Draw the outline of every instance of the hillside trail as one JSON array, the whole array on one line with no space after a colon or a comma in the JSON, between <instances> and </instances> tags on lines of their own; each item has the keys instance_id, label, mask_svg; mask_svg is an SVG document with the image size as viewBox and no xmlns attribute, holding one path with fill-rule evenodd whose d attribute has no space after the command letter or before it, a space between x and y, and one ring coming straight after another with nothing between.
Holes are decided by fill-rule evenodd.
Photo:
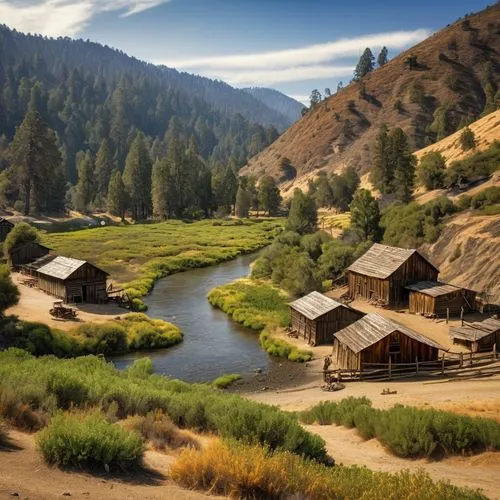
<instances>
[{"instance_id":1,"label":"hillside trail","mask_svg":"<svg viewBox=\"0 0 500 500\"><path fill-rule=\"evenodd\" d=\"M36 449L33 435L13 430L8 431L11 446L7 448L0 448L0 499L45 500L66 498L120 500L136 499L147 500L196 500L206 498L220 498L182 489L168 479L168 471L174 457L150 450L145 453L145 471L110 476L103 473L92 474L76 471L67 471L46 465L41 458Z\"/></svg>"}]
</instances>

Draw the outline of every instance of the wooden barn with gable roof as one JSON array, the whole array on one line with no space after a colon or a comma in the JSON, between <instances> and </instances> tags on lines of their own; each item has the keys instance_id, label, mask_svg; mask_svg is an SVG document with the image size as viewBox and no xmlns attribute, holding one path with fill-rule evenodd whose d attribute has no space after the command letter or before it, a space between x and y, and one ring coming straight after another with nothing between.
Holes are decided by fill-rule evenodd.
<instances>
[{"instance_id":1,"label":"wooden barn with gable roof","mask_svg":"<svg viewBox=\"0 0 500 500\"><path fill-rule=\"evenodd\" d=\"M0 242L6 241L5 240L7 236L14 226L14 224L8 220L2 217L0 217Z\"/></svg>"},{"instance_id":2,"label":"wooden barn with gable roof","mask_svg":"<svg viewBox=\"0 0 500 500\"><path fill-rule=\"evenodd\" d=\"M291 313L291 323L292 329L298 332L299 337L303 337L310 345L328 344L332 344L334 333L362 317L363 313L336 301L318 292L314 291L305 296L290 303Z\"/></svg>"},{"instance_id":3,"label":"wooden barn with gable roof","mask_svg":"<svg viewBox=\"0 0 500 500\"><path fill-rule=\"evenodd\" d=\"M106 282L109 274L86 261L61 256L57 256L35 270L38 277L38 288L49 294L59 298L65 302L77 302L98 303L107 300L107 291Z\"/></svg>"},{"instance_id":4,"label":"wooden barn with gable roof","mask_svg":"<svg viewBox=\"0 0 500 500\"><path fill-rule=\"evenodd\" d=\"M377 301L386 306L396 306L407 301L409 293L405 288L410 284L422 281L437 281L439 270L431 263L416 249L406 249L378 244L374 244L371 248L350 266L346 271L350 297Z\"/></svg>"},{"instance_id":5,"label":"wooden barn with gable roof","mask_svg":"<svg viewBox=\"0 0 500 500\"><path fill-rule=\"evenodd\" d=\"M470 348L472 352L490 351L496 343L497 349L500 345L500 319L492 318L488 318L480 322L475 322L466 324L463 326L450 328L450 336L455 344L457 343L465 345Z\"/></svg>"},{"instance_id":6,"label":"wooden barn with gable roof","mask_svg":"<svg viewBox=\"0 0 500 500\"><path fill-rule=\"evenodd\" d=\"M415 363L416 359L420 361L438 361L439 351L447 349L424 336L412 330L397 322L384 317L376 313L370 313L362 318L336 333L334 338L332 360L334 365L337 369L362 370L365 363L388 364L390 359L392 364L403 363Z\"/></svg>"}]
</instances>

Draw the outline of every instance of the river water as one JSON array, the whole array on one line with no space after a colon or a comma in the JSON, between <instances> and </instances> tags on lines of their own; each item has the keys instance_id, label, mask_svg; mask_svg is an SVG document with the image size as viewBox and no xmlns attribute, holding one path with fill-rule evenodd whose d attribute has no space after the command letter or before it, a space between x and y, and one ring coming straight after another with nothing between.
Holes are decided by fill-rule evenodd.
<instances>
[{"instance_id":1,"label":"river water","mask_svg":"<svg viewBox=\"0 0 500 500\"><path fill-rule=\"evenodd\" d=\"M183 343L168 349L147 352L133 353L112 360L119 369L127 368L135 359L146 356L152 359L154 372L191 382L204 382L212 380L221 374L236 373L244 375L252 373L260 368L265 374L276 361L267 355L258 343L258 333L242 326L230 319L226 314L210 305L207 299L207 294L212 288L248 275L251 262L257 258L257 254L242 255L234 260L214 266L191 270L170 276L159 281L150 295L145 299L149 316L166 320L178 325L184 333Z\"/></svg>"}]
</instances>

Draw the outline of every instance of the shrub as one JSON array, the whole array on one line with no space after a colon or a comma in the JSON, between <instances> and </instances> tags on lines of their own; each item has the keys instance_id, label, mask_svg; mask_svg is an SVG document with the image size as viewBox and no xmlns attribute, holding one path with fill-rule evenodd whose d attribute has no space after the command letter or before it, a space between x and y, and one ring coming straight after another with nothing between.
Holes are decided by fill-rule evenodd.
<instances>
[{"instance_id":1,"label":"shrub","mask_svg":"<svg viewBox=\"0 0 500 500\"><path fill-rule=\"evenodd\" d=\"M264 330L259 337L260 344L266 351L266 352L272 356L285 358L291 361L302 362L306 362L311 360L313 356L312 351L299 350L291 344L281 339L273 338L271 334L268 331Z\"/></svg>"},{"instance_id":2,"label":"shrub","mask_svg":"<svg viewBox=\"0 0 500 500\"><path fill-rule=\"evenodd\" d=\"M139 465L143 455L143 446L141 438L137 432L131 432L116 424L110 424L100 413L94 412L89 414L82 413L60 414L54 417L48 426L37 434L36 439L37 446L47 463L65 466L78 466L88 468L97 467L127 469Z\"/></svg>"},{"instance_id":3,"label":"shrub","mask_svg":"<svg viewBox=\"0 0 500 500\"><path fill-rule=\"evenodd\" d=\"M29 242L40 242L40 234L36 228L27 223L23 222L15 225L6 237L3 246L6 258L9 259L9 251L16 246L22 245Z\"/></svg>"},{"instance_id":4,"label":"shrub","mask_svg":"<svg viewBox=\"0 0 500 500\"><path fill-rule=\"evenodd\" d=\"M129 345L135 349L144 349L165 348L176 344L182 341L183 336L181 330L173 324L161 320L151 319L145 315L140 313L132 313L124 316L123 322L128 333Z\"/></svg>"},{"instance_id":5,"label":"shrub","mask_svg":"<svg viewBox=\"0 0 500 500\"><path fill-rule=\"evenodd\" d=\"M128 418L123 424L126 429L135 431L141 434L143 438L151 442L154 447L159 450L184 448L190 448L199 449L200 445L198 441L187 433L175 426L170 418L160 410L148 413L146 416L133 416Z\"/></svg>"},{"instance_id":6,"label":"shrub","mask_svg":"<svg viewBox=\"0 0 500 500\"><path fill-rule=\"evenodd\" d=\"M237 374L227 374L218 377L211 382L212 383L210 384L219 389L224 389L228 387L234 383L236 381L241 379L241 375Z\"/></svg>"},{"instance_id":7,"label":"shrub","mask_svg":"<svg viewBox=\"0 0 500 500\"><path fill-rule=\"evenodd\" d=\"M481 191L477 194L471 198L471 208L478 209L493 205L500 203L500 186L492 186Z\"/></svg>"},{"instance_id":8,"label":"shrub","mask_svg":"<svg viewBox=\"0 0 500 500\"><path fill-rule=\"evenodd\" d=\"M171 475L174 481L186 488L205 491L216 494L242 498L313 498L319 500L338 498L381 500L389 498L423 498L431 500L485 499L481 493L465 488L456 487L444 482L433 482L427 474L420 472L412 474L406 471L395 474L371 471L365 468L336 466L332 468L321 465L286 452L273 452L258 446L248 446L236 443L215 442L201 450L184 450L171 469Z\"/></svg>"},{"instance_id":9,"label":"shrub","mask_svg":"<svg viewBox=\"0 0 500 500\"><path fill-rule=\"evenodd\" d=\"M6 446L8 443L8 438L7 429L5 425L1 419L0 420L0 447Z\"/></svg>"},{"instance_id":10,"label":"shrub","mask_svg":"<svg viewBox=\"0 0 500 500\"><path fill-rule=\"evenodd\" d=\"M85 339L84 342L86 353L107 354L124 352L128 351L127 332L123 326L116 322L108 322L103 324L87 323L83 324L75 329L75 333Z\"/></svg>"},{"instance_id":11,"label":"shrub","mask_svg":"<svg viewBox=\"0 0 500 500\"><path fill-rule=\"evenodd\" d=\"M449 262L453 262L459 258L462 254L461 245L459 244L455 249L453 253L451 254L449 258Z\"/></svg>"},{"instance_id":12,"label":"shrub","mask_svg":"<svg viewBox=\"0 0 500 500\"><path fill-rule=\"evenodd\" d=\"M444 182L446 166L445 160L439 152L429 152L422 157L419 163L417 175L419 183L429 190L442 188L444 186Z\"/></svg>"}]
</instances>

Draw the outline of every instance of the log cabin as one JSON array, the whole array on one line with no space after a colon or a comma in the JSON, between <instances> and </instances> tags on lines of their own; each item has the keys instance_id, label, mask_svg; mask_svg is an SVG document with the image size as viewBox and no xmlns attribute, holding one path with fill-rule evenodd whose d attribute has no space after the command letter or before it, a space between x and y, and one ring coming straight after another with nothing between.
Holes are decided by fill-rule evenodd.
<instances>
[{"instance_id":1,"label":"log cabin","mask_svg":"<svg viewBox=\"0 0 500 500\"><path fill-rule=\"evenodd\" d=\"M409 291L409 309L410 313L419 314L435 317L445 317L448 313L451 315L459 315L463 312L473 312L476 308L476 293L475 291L440 282L424 281L409 285L405 288Z\"/></svg>"},{"instance_id":2,"label":"log cabin","mask_svg":"<svg viewBox=\"0 0 500 500\"><path fill-rule=\"evenodd\" d=\"M5 240L7 236L14 226L14 224L8 220L2 217L0 217L0 242L6 241Z\"/></svg>"},{"instance_id":3,"label":"log cabin","mask_svg":"<svg viewBox=\"0 0 500 500\"><path fill-rule=\"evenodd\" d=\"M314 291L307 295L290 303L291 313L291 323L292 329L298 332L299 337L304 338L310 345L332 344L334 333L362 317L363 313L336 301L318 292Z\"/></svg>"},{"instance_id":4,"label":"log cabin","mask_svg":"<svg viewBox=\"0 0 500 500\"><path fill-rule=\"evenodd\" d=\"M420 361L438 361L439 350L447 350L435 342L397 322L384 317L376 313L370 313L336 333L334 338L332 360L335 369L362 370L365 363L373 363L388 364L390 359L392 364L405 363L415 363L416 359Z\"/></svg>"},{"instance_id":5,"label":"log cabin","mask_svg":"<svg viewBox=\"0 0 500 500\"><path fill-rule=\"evenodd\" d=\"M38 288L43 291L60 299L67 303L72 302L100 303L106 301L107 297L107 290L106 281L109 274L86 261L60 256L56 256L50 262L46 263L37 269L36 273L38 277Z\"/></svg>"},{"instance_id":6,"label":"log cabin","mask_svg":"<svg viewBox=\"0 0 500 500\"><path fill-rule=\"evenodd\" d=\"M361 298L379 303L384 306L398 306L407 302L409 293L405 288L410 284L422 281L437 281L439 270L431 263L416 249L405 249L378 244L374 244L367 252L346 269L346 273L349 290L349 296L354 299Z\"/></svg>"},{"instance_id":7,"label":"log cabin","mask_svg":"<svg viewBox=\"0 0 500 500\"><path fill-rule=\"evenodd\" d=\"M22 266L49 254L50 249L36 242L30 241L16 246L9 250L9 259L13 268L17 271Z\"/></svg>"},{"instance_id":8,"label":"log cabin","mask_svg":"<svg viewBox=\"0 0 500 500\"><path fill-rule=\"evenodd\" d=\"M469 323L463 326L450 328L450 336L454 343L465 345L473 352L480 352L491 351L496 343L497 348L500 347L500 320L495 318L488 318L480 322Z\"/></svg>"}]
</instances>

